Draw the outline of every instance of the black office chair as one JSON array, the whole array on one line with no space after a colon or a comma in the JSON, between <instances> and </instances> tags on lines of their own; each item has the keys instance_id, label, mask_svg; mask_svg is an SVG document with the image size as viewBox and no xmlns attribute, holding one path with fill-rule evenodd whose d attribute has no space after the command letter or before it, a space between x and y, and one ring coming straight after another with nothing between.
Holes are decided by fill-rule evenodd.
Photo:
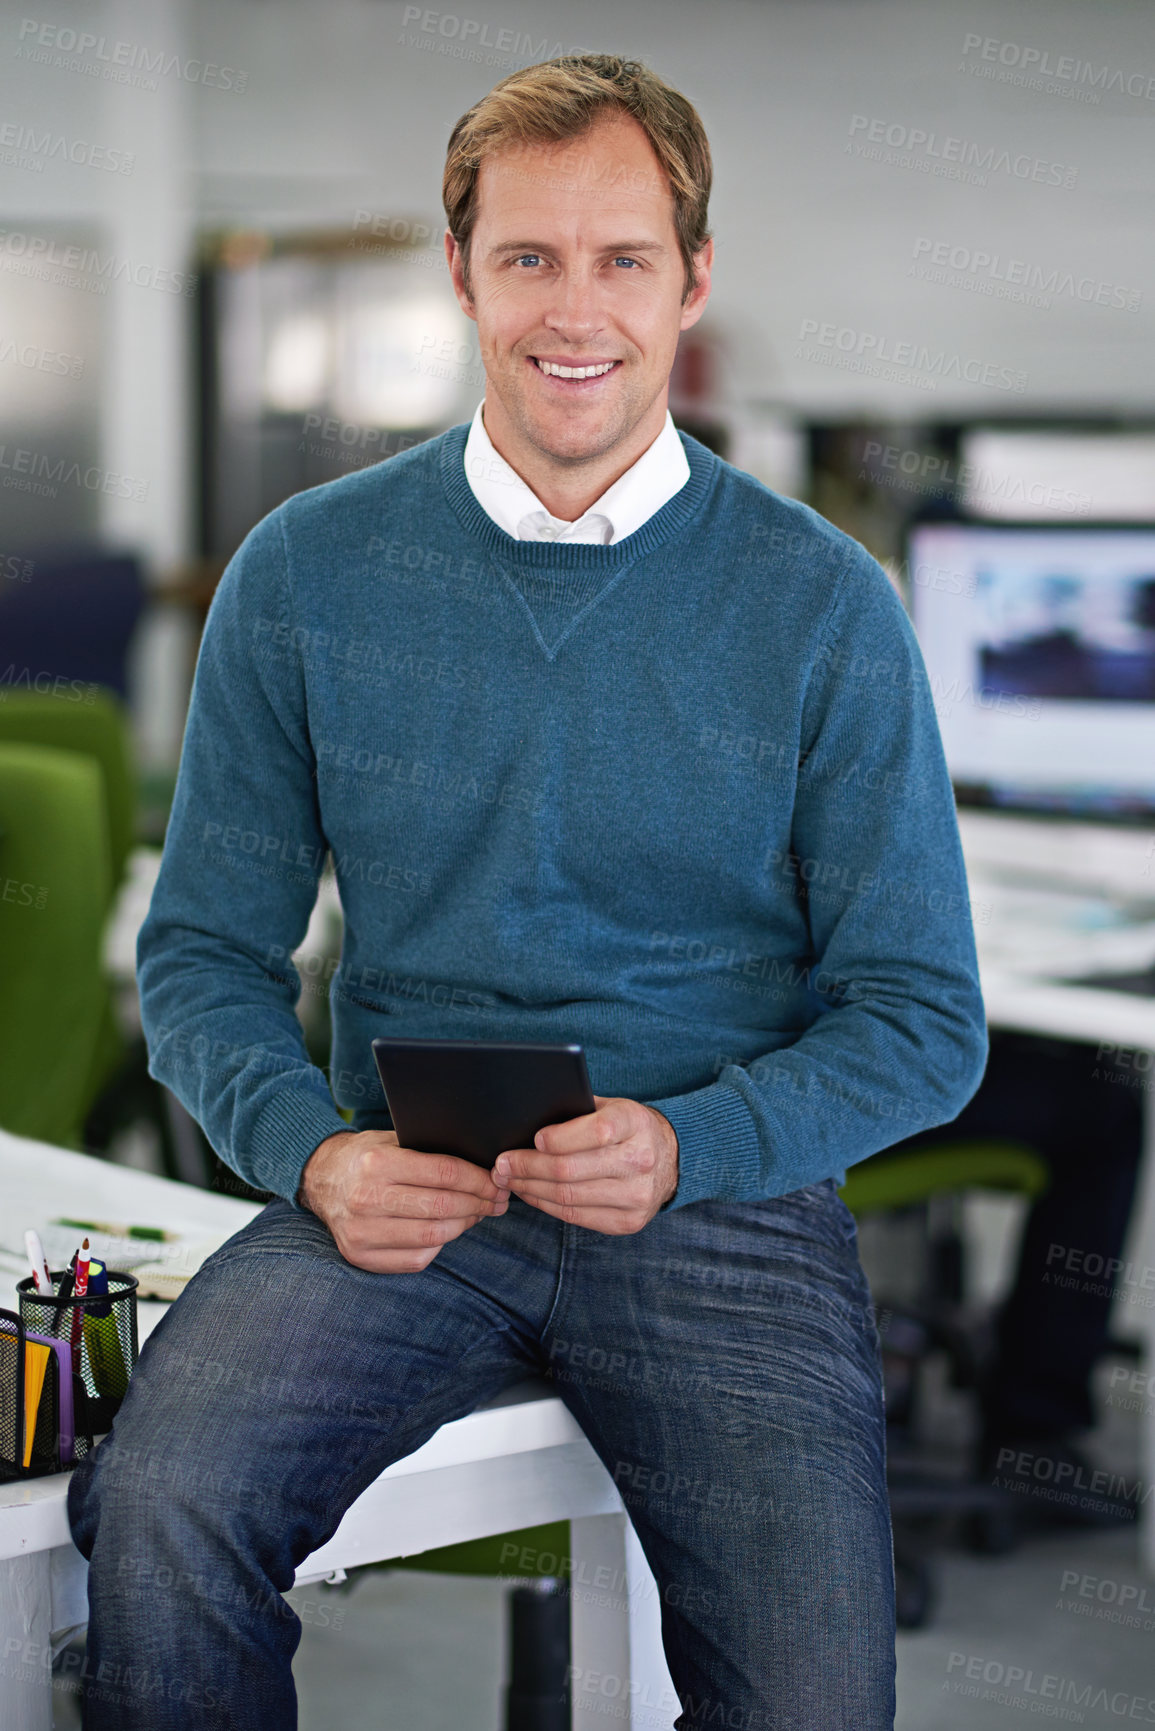
<instances>
[{"instance_id":1,"label":"black office chair","mask_svg":"<svg viewBox=\"0 0 1155 1731\"><path fill-rule=\"evenodd\" d=\"M924 1362L934 1353L945 1354L953 1387L978 1392L989 1347L989 1319L967 1311L963 1243L957 1220L957 1207L965 1192L984 1189L1035 1197L1048 1186L1049 1168L1033 1149L1005 1140L975 1138L951 1140L903 1153L882 1152L850 1169L841 1195L855 1216L910 1213L920 1222L923 1261L915 1294L889 1295L881 1284L874 1295L883 1357L887 1408L888 1486L894 1536L897 1621L901 1628L920 1628L932 1618L936 1593L931 1550L945 1528L962 1525L973 1548L993 1555L1011 1548L1018 1536L1002 1495L965 1473L950 1473L925 1460L919 1437L920 1377Z\"/></svg>"}]
</instances>

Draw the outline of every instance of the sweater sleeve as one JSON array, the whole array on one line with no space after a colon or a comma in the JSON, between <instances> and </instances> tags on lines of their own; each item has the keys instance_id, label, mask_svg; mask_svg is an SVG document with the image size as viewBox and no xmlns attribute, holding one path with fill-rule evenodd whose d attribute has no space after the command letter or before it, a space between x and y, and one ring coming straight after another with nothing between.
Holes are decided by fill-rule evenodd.
<instances>
[{"instance_id":1,"label":"sweater sleeve","mask_svg":"<svg viewBox=\"0 0 1155 1731\"><path fill-rule=\"evenodd\" d=\"M293 639L282 512L260 522L229 563L212 602L199 655L174 799L158 880L138 942L138 982L151 1074L170 1088L200 1124L221 1159L249 1183L294 1201L305 1162L322 1140L350 1127L337 1111L324 1074L310 1062L295 1009L301 981L290 959L307 929L327 848L318 812L314 760L306 723L303 673Z\"/></svg>"},{"instance_id":2,"label":"sweater sleeve","mask_svg":"<svg viewBox=\"0 0 1155 1731\"><path fill-rule=\"evenodd\" d=\"M716 1081L695 1091L648 1103L668 1118L679 1137L679 1185L667 1208L713 1198L747 1200L781 1195L843 1173L848 1166L902 1139L955 1118L978 1087L986 1061L987 1039L966 879L953 796L926 671L912 626L881 566L855 547L836 594L808 683L789 849L768 860L779 892L795 895L806 911L811 943L810 989L816 1017L793 1044L720 1071Z\"/></svg>"}]
</instances>

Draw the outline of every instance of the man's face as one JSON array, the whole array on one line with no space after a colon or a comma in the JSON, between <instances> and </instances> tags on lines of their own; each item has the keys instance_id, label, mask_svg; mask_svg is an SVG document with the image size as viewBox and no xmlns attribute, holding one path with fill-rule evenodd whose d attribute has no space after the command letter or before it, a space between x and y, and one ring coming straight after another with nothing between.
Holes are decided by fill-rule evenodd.
<instances>
[{"instance_id":1,"label":"man's face","mask_svg":"<svg viewBox=\"0 0 1155 1731\"><path fill-rule=\"evenodd\" d=\"M577 463L601 456L624 442L645 417L664 419L668 381L680 331L697 322L708 298L712 242L697 255L699 286L683 305L684 267L675 232L672 194L643 128L630 116L614 112L598 119L587 136L560 144L534 144L495 153L480 165L477 215L470 252L471 299L465 292L459 250L447 236L447 251L460 303L476 321L487 380L487 419L492 396L521 439L556 462ZM557 363L568 368L598 366L598 376L562 377L546 370Z\"/></svg>"}]
</instances>

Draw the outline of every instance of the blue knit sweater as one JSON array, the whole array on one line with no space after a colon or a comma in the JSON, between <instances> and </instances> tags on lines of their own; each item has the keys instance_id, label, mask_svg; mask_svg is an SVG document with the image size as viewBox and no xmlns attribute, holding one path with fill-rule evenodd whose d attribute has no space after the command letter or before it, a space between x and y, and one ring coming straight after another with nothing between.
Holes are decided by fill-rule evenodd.
<instances>
[{"instance_id":1,"label":"blue knit sweater","mask_svg":"<svg viewBox=\"0 0 1155 1731\"><path fill-rule=\"evenodd\" d=\"M258 523L223 574L204 633L161 872L137 953L150 1070L186 1104L223 1160L252 1184L292 1199L313 1148L349 1124L389 1123L369 1047L375 1034L581 1042L595 1093L649 1101L678 1134L680 1179L672 1204L775 1196L823 1179L918 1130L953 1119L978 1086L987 1049L963 859L931 695L911 624L884 573L860 546L802 505L781 498L682 433L692 477L641 529L612 546L515 541L477 503L463 470L464 424L391 460L295 496ZM328 1077L309 1062L295 1008L301 985L290 958L305 932L323 869L335 869L345 921L341 963L328 982L334 1037Z\"/></svg>"}]
</instances>

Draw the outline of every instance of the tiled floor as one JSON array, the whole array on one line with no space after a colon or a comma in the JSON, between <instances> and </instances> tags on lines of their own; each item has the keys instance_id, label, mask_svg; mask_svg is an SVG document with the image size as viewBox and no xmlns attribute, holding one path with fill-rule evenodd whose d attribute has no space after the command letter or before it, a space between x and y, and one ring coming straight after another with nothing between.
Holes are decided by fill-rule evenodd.
<instances>
[{"instance_id":1,"label":"tiled floor","mask_svg":"<svg viewBox=\"0 0 1155 1731\"><path fill-rule=\"evenodd\" d=\"M1044 1713L1054 1722L1104 1726L1121 1721L1155 1724L1155 1581L1139 1570L1134 1533L1055 1535L1033 1541L1009 1559L952 1556L942 1571L942 1599L932 1627L899 1639L897 1731L984 1731L988 1728L1037 1724ZM1146 1589L1146 1603L1153 1608L1132 1628L1095 1617L1094 1612L1118 1613L1118 1605L1102 1604L1094 1595L1098 1588L1117 1594L1123 1584ZM1018 1680L1007 1683L1011 1668L1017 1668Z\"/></svg>"},{"instance_id":2,"label":"tiled floor","mask_svg":"<svg viewBox=\"0 0 1155 1731\"><path fill-rule=\"evenodd\" d=\"M300 1705L300 1731L332 1731L337 1724L373 1731L501 1731L503 1719L501 1695L505 1672L506 1588L499 1582L478 1578L367 1571L349 1594L312 1586L291 1595L295 1602L306 1596L336 1606L335 1617L343 1614L340 1626L328 1631L306 1623L295 1667Z\"/></svg>"}]
</instances>

